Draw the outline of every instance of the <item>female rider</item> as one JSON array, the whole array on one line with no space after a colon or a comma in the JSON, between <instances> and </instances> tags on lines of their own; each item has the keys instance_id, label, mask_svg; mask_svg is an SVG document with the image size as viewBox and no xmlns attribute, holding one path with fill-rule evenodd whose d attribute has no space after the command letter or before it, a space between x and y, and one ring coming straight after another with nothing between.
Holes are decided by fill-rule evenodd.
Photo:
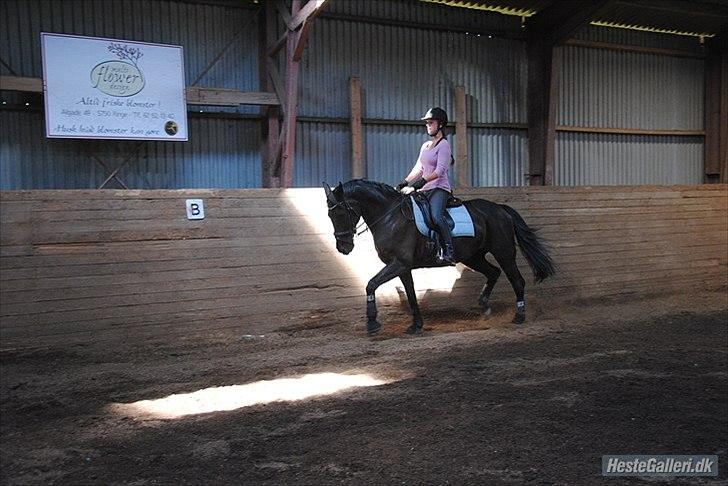
<instances>
[{"instance_id":1,"label":"female rider","mask_svg":"<svg viewBox=\"0 0 728 486\"><path fill-rule=\"evenodd\" d=\"M422 145L418 159L411 171L402 182L397 185L397 190L401 190L406 186L411 187L425 194L430 203L431 216L436 225L443 244L442 262L451 265L455 265L455 259L451 231L444 217L446 205L451 192L448 176L448 172L452 157L451 148L443 131L448 121L446 112L438 107L433 107L420 119L425 121L427 132L431 139Z\"/></svg>"}]
</instances>

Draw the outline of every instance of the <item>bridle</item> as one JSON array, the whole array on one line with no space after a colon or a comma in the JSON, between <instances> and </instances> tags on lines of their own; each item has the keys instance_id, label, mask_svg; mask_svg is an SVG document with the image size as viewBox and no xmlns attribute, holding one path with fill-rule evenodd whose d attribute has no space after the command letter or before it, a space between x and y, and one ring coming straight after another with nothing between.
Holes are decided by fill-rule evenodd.
<instances>
[{"instance_id":1,"label":"bridle","mask_svg":"<svg viewBox=\"0 0 728 486\"><path fill-rule=\"evenodd\" d=\"M341 237L349 237L353 240L354 237L358 228L356 228L353 220L352 219L351 213L355 211L344 197L341 201L337 201L334 205L329 207L328 211L330 213L338 207L343 206L346 211L346 213L348 220L348 229L343 231L335 231L334 235L337 241L339 241ZM357 221L359 219L357 216Z\"/></svg>"},{"instance_id":2,"label":"bridle","mask_svg":"<svg viewBox=\"0 0 728 486\"><path fill-rule=\"evenodd\" d=\"M334 235L337 241L343 236L349 237L353 240L354 236L359 236L374 226L387 216L397 209L401 208L406 198L403 197L398 204L395 205L378 218L372 224L368 225L363 221L362 223L355 227L354 221L352 220L351 213L357 214L357 222L361 215L354 210L345 198L341 201L336 202L333 206L329 207L329 212L342 205L346 210L349 229L344 231L335 231ZM359 231L362 226L367 226L363 230Z\"/></svg>"}]
</instances>

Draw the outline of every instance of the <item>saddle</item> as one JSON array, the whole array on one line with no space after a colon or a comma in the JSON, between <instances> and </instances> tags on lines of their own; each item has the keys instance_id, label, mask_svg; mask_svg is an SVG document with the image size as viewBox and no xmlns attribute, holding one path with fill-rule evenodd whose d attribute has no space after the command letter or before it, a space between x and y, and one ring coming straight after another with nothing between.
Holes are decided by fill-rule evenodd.
<instances>
[{"instance_id":1,"label":"saddle","mask_svg":"<svg viewBox=\"0 0 728 486\"><path fill-rule=\"evenodd\" d=\"M444 217L451 231L453 237L475 236L473 223L469 213L462 200L454 196L450 195L446 205L446 209ZM431 239L436 239L437 233L436 226L431 216L430 205L429 201L425 195L418 192L416 192L411 196L413 213L416 225L421 234Z\"/></svg>"}]
</instances>

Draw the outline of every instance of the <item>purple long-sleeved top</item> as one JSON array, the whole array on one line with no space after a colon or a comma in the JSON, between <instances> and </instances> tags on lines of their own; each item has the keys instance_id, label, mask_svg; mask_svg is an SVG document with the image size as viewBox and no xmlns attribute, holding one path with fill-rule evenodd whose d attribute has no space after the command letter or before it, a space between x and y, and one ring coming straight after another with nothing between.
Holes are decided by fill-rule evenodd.
<instances>
[{"instance_id":1,"label":"purple long-sleeved top","mask_svg":"<svg viewBox=\"0 0 728 486\"><path fill-rule=\"evenodd\" d=\"M438 177L428 182L421 190L427 190L437 188L441 188L451 192L448 175L449 166L451 161L451 148L447 139L442 139L434 148L428 148L431 142L427 141L422 145L418 159L411 172L407 177L407 180L412 181L419 177L426 177L434 172Z\"/></svg>"}]
</instances>

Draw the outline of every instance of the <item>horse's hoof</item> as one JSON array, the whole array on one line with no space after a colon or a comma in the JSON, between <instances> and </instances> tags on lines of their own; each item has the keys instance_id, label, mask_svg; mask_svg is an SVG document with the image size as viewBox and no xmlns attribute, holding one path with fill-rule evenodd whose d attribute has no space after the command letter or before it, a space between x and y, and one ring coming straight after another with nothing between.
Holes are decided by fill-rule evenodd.
<instances>
[{"instance_id":1,"label":"horse's hoof","mask_svg":"<svg viewBox=\"0 0 728 486\"><path fill-rule=\"evenodd\" d=\"M489 306L485 307L484 308L484 316L490 316L492 312L492 308Z\"/></svg>"},{"instance_id":2,"label":"horse's hoof","mask_svg":"<svg viewBox=\"0 0 728 486\"><path fill-rule=\"evenodd\" d=\"M525 323L525 314L521 314L517 313L513 316L512 323L517 324L522 324L524 321Z\"/></svg>"},{"instance_id":3,"label":"horse's hoof","mask_svg":"<svg viewBox=\"0 0 728 486\"><path fill-rule=\"evenodd\" d=\"M487 316L491 314L491 306L488 298L487 298L482 297L478 299L478 304L483 310L485 315Z\"/></svg>"},{"instance_id":4,"label":"horse's hoof","mask_svg":"<svg viewBox=\"0 0 728 486\"><path fill-rule=\"evenodd\" d=\"M414 325L409 326L404 332L406 333L404 334L415 335L422 334L422 326L417 326L413 324Z\"/></svg>"},{"instance_id":5,"label":"horse's hoof","mask_svg":"<svg viewBox=\"0 0 728 486\"><path fill-rule=\"evenodd\" d=\"M368 321L367 324L367 331L368 335L373 335L377 333L381 328L382 326L378 321L374 320L375 321Z\"/></svg>"}]
</instances>

